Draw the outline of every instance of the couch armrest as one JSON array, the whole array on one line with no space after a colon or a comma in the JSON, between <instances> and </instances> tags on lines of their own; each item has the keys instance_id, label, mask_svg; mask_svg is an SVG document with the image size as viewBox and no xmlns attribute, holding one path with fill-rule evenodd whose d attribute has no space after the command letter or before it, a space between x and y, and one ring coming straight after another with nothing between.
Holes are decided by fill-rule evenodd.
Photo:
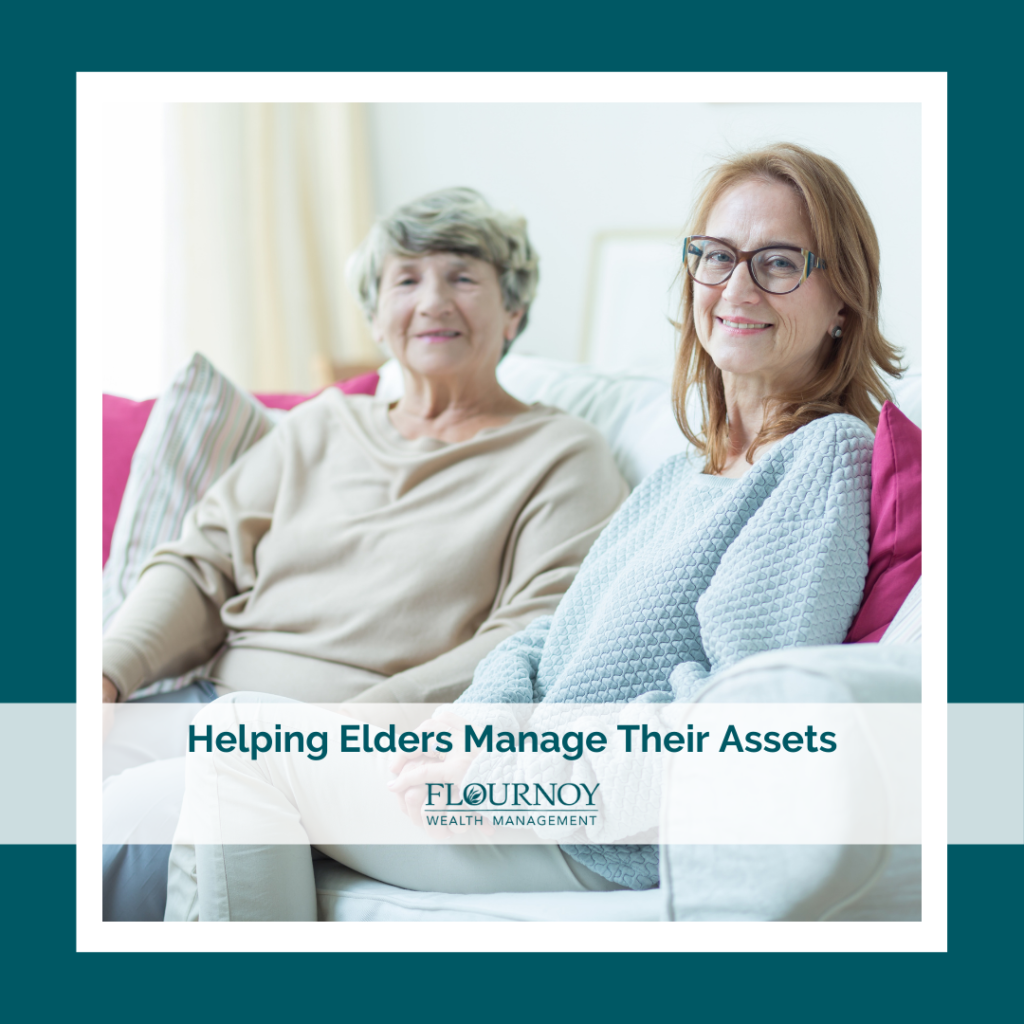
<instances>
[{"instance_id":1,"label":"couch armrest","mask_svg":"<svg viewBox=\"0 0 1024 1024\"><path fill-rule=\"evenodd\" d=\"M920 920L920 846L862 845L662 845L660 855L661 890L665 916L670 920ZM919 703L921 685L920 644L863 645L790 649L756 655L721 673L699 698L699 703Z\"/></svg>"}]
</instances>

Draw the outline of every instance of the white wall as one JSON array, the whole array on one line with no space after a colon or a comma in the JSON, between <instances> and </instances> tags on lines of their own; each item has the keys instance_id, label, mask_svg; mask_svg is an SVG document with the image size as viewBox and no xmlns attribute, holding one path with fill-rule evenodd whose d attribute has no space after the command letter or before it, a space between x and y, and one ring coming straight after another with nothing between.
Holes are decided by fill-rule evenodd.
<instances>
[{"instance_id":1,"label":"white wall","mask_svg":"<svg viewBox=\"0 0 1024 1024\"><path fill-rule=\"evenodd\" d=\"M106 106L101 124L102 191L92 198L99 203L102 230L101 267L102 350L102 390L137 399L158 394L169 381L165 347L165 224L165 128L163 103L116 103Z\"/></svg>"},{"instance_id":2,"label":"white wall","mask_svg":"<svg viewBox=\"0 0 1024 1024\"><path fill-rule=\"evenodd\" d=\"M904 347L909 363L920 369L921 142L920 107L914 104L373 104L369 115L377 213L384 213L424 192L456 184L479 188L495 206L518 208L529 220L531 236L541 256L541 284L528 329L518 343L519 350L573 361L579 356L591 242L596 233L612 229L682 229L698 175L721 155L769 141L796 141L835 159L851 177L873 218L881 241L883 285L883 327L889 339Z\"/></svg>"},{"instance_id":3,"label":"white wall","mask_svg":"<svg viewBox=\"0 0 1024 1024\"><path fill-rule=\"evenodd\" d=\"M542 282L527 331L517 344L518 350L574 361L580 356L592 240L597 233L612 230L651 229L679 237L699 174L720 155L768 141L789 140L806 144L837 160L851 176L874 219L882 249L884 327L891 340L904 347L911 365L920 369L920 230L920 107L913 104L433 104L371 104L368 112L377 214L430 190L461 183L480 189L495 205L518 208L528 217L532 237L541 255ZM166 292L166 219L164 107L156 102L110 104L102 124L103 188L97 196L102 218L103 390L140 398L159 393L176 367L167 346L167 317L176 314ZM608 329L602 345L614 347L625 312L620 306L614 316L601 312ZM644 307L635 332L646 336L660 316ZM660 265L665 279L652 292L664 295L674 273L674 256ZM648 363L632 368L655 372Z\"/></svg>"}]
</instances>

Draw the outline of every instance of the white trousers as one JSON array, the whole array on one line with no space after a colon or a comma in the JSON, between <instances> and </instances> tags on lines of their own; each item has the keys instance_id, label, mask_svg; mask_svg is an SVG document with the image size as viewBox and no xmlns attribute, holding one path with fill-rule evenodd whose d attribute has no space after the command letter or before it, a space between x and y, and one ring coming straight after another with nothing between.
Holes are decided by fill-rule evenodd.
<instances>
[{"instance_id":1,"label":"white trousers","mask_svg":"<svg viewBox=\"0 0 1024 1024\"><path fill-rule=\"evenodd\" d=\"M378 799L365 775L381 774L381 759L358 756L345 763L347 770L365 776L340 787L319 764L304 757L255 759L212 751L210 755L179 760L187 773L181 819L170 859L165 920L316 920L316 893L311 845L334 860L382 882L413 890L466 893L562 891L607 891L621 888L565 856L557 845L445 844L427 842L410 820L399 814L394 820L394 843L382 844L324 842L323 837L341 832L345 815L359 812L353 802ZM214 703L196 717L196 733L201 733L209 719L223 726L225 710L251 720L255 704L289 703L291 723L296 714L308 719L307 728L329 726L333 735L340 717L321 710L264 694L233 693ZM210 839L212 826L223 841L177 841L194 835ZM242 836L252 826L257 832Z\"/></svg>"}]
</instances>

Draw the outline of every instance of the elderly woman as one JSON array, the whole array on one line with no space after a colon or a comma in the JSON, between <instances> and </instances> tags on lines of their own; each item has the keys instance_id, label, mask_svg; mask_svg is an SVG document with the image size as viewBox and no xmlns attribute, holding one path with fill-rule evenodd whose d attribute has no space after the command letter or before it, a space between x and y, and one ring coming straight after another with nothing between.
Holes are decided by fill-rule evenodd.
<instances>
[{"instance_id":1,"label":"elderly woman","mask_svg":"<svg viewBox=\"0 0 1024 1024\"><path fill-rule=\"evenodd\" d=\"M216 483L187 517L180 540L157 548L103 641L103 700L125 699L140 686L215 659L191 697L243 690L282 695L307 702L454 700L470 683L476 664L497 645L556 608L590 546L628 491L604 441L590 425L550 407L520 403L497 384L496 366L525 326L537 281L537 260L522 219L493 210L473 189L457 188L426 195L376 224L348 268L377 339L401 365L405 392L396 403L328 390L290 414ZM135 801L147 784L127 771L107 788L108 807ZM107 873L108 891L123 905L132 901ZM119 870L126 852L113 847L107 861Z\"/></svg>"},{"instance_id":2,"label":"elderly woman","mask_svg":"<svg viewBox=\"0 0 1024 1024\"><path fill-rule=\"evenodd\" d=\"M157 548L103 641L104 700L124 699L140 686L202 664L221 649L208 677L223 689L276 693L305 701L416 701L453 699L466 688L481 657L538 616L553 612L602 526L626 495L626 487L601 436L587 424L549 407L524 405L499 387L495 367L526 324L537 279L537 262L522 219L498 213L471 189L449 189L423 197L376 224L349 267L352 281L371 320L374 336L401 363L405 392L396 403L329 390L297 409L232 467L188 515L180 540Z\"/></svg>"},{"instance_id":3,"label":"elderly woman","mask_svg":"<svg viewBox=\"0 0 1024 1024\"><path fill-rule=\"evenodd\" d=\"M698 201L684 245L679 351L675 377L675 407L680 426L701 457L674 456L638 487L599 539L554 615L539 617L484 658L461 701L485 703L667 702L693 699L717 672L749 655L778 647L841 643L860 604L867 566L871 452L879 406L888 394L882 375L900 372L895 350L880 334L878 248L872 222L851 183L837 164L799 146L781 145L737 157L713 169ZM400 886L457 892L650 887L658 882L657 848L649 845L577 845L563 846L477 846L405 847L406 854L323 844L320 849L363 872ZM174 847L168 918L230 917L298 918L316 915L308 848ZM344 815L344 799L317 801L315 771L298 766L293 777L262 778L240 761L253 790L274 786L282 808L296 809L310 835L330 832L330 816ZM464 779L466 758L436 761L408 756L392 788L418 813L425 783ZM625 802L638 790L610 788L605 800ZM687 398L701 401L701 426L691 422ZM653 819L618 838L637 836ZM289 880L261 887L256 878Z\"/></svg>"}]
</instances>

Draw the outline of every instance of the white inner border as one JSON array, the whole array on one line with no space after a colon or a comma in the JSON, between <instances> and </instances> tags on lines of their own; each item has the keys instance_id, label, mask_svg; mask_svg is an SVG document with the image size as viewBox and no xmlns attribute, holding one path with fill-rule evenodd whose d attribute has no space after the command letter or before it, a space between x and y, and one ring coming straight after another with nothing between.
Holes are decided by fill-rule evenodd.
<instances>
[{"instance_id":1,"label":"white inner border","mask_svg":"<svg viewBox=\"0 0 1024 1024\"><path fill-rule=\"evenodd\" d=\"M943 951L946 947L946 356L946 73L805 73L802 94L822 103L921 103L922 114L922 337L928 341L922 359L927 440L924 447L923 544L928 553L923 666L923 920L919 923L854 922L794 923L489 923L439 922L347 924L257 923L179 925L101 922L101 705L98 700L102 634L97 567L102 505L102 400L97 353L102 352L101 282L102 112L104 103L143 102L467 102L694 103L704 101L749 103L754 95L774 96L763 73L734 73L722 77L684 73L80 73L77 77L77 468L77 701L77 949L81 951Z\"/></svg>"}]
</instances>

